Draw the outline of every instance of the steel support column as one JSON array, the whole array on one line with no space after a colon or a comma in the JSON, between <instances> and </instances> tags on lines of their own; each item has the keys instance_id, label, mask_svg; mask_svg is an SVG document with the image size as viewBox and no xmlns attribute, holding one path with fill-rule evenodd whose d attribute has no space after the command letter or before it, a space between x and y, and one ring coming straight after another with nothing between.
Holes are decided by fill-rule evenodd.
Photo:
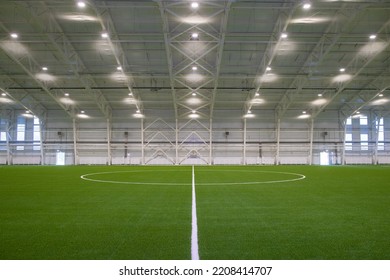
<instances>
[{"instance_id":1,"label":"steel support column","mask_svg":"<svg viewBox=\"0 0 390 280\"><path fill-rule=\"evenodd\" d=\"M77 119L73 118L73 141L74 157L73 155L74 159L74 165L78 165L79 163L79 161L77 153L77 129L76 120Z\"/></svg>"},{"instance_id":2,"label":"steel support column","mask_svg":"<svg viewBox=\"0 0 390 280\"><path fill-rule=\"evenodd\" d=\"M312 117L310 124L310 140L309 153L308 164L311 165L313 164L313 144L314 124L314 120Z\"/></svg>"}]
</instances>

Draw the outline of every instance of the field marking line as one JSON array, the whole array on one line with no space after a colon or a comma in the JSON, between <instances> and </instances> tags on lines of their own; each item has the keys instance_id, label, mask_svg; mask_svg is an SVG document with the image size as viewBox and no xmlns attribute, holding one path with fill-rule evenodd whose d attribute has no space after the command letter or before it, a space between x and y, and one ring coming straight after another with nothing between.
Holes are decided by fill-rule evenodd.
<instances>
[{"instance_id":1,"label":"field marking line","mask_svg":"<svg viewBox=\"0 0 390 280\"><path fill-rule=\"evenodd\" d=\"M196 198L195 185L195 169L193 165L192 167L192 224L191 245L191 259L194 260L199 260L198 235L197 218Z\"/></svg>"},{"instance_id":2,"label":"field marking line","mask_svg":"<svg viewBox=\"0 0 390 280\"><path fill-rule=\"evenodd\" d=\"M235 172L258 173L269 173L290 175L297 176L297 178L280 180L263 181L247 182L231 182L215 183L199 183L198 186L216 186L241 185L252 185L265 184L278 183L291 182L305 179L306 177L305 175L297 173L284 172L272 171L266 171L234 170L215 170L211 171L205 170L201 170L197 172ZM179 183L151 182L137 182L102 180L95 179L89 178L89 176L109 174L122 173L134 173L151 172L155 172L150 170L138 170L134 171L121 171L101 172L85 174L80 176L81 179L94 182L107 183L123 184L136 185L149 185L178 186L182 186L189 185L186 183ZM171 172L171 170L158 170L161 172ZM180 170L174 172L184 172L186 171L181 170Z\"/></svg>"}]
</instances>

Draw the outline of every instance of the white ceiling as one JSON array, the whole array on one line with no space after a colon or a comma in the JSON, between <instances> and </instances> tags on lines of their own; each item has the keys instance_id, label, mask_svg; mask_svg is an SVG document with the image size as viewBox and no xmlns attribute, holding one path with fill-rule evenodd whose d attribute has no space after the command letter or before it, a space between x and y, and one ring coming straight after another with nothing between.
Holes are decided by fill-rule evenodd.
<instances>
[{"instance_id":1,"label":"white ceiling","mask_svg":"<svg viewBox=\"0 0 390 280\"><path fill-rule=\"evenodd\" d=\"M381 116L390 113L390 0L355 1L312 0L310 10L302 7L307 1L280 0L270 1L198 1L200 7L191 9L191 1L85 1L87 7L79 8L76 1L31 1L0 1L0 87L3 93L0 97L0 110L29 110L40 117L49 111L65 118L75 118L82 111L91 118L109 118L116 119L144 117L148 118L185 119L193 117L218 119L251 117L258 118L263 114L285 118L300 118L304 110L308 117L318 118L326 112L346 117L358 111L373 111ZM200 35L197 41L189 37L194 31ZM10 37L13 32L18 33L18 38ZM286 33L288 38L281 38L282 33ZM106 31L108 38L100 36ZM192 66L197 66L197 71L192 70ZM377 38L369 39L374 33ZM248 116L248 109L254 114Z\"/></svg>"}]
</instances>

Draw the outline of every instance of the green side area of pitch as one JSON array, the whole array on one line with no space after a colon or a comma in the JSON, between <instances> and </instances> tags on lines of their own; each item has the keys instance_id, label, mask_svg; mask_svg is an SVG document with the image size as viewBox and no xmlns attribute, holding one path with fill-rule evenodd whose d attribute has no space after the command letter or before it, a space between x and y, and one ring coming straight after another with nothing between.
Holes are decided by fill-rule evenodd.
<instances>
[{"instance_id":1,"label":"green side area of pitch","mask_svg":"<svg viewBox=\"0 0 390 280\"><path fill-rule=\"evenodd\" d=\"M386 166L334 166L330 167L312 166L242 166L233 167L196 167L199 243L200 259L386 259L390 259L390 168ZM244 182L266 180L275 180L276 172L302 173L306 176L306 180L253 185L201 185L205 182ZM280 174L280 178L287 179L292 175Z\"/></svg>"},{"instance_id":2,"label":"green side area of pitch","mask_svg":"<svg viewBox=\"0 0 390 280\"><path fill-rule=\"evenodd\" d=\"M191 167L177 167L174 172L167 172L167 167L132 167L78 166L55 167L41 166L1 166L0 171L0 259L190 259L191 205ZM115 172L117 173L96 174L93 178L99 180L141 182L147 183L142 185L135 185L86 181L79 178L83 173ZM183 182L183 186L154 185L147 182Z\"/></svg>"}]
</instances>

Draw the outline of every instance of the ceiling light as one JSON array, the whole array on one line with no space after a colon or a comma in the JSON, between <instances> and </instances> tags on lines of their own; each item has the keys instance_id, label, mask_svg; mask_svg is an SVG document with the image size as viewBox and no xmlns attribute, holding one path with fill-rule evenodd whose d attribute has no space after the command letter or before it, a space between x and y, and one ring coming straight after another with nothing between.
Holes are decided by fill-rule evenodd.
<instances>
[{"instance_id":1,"label":"ceiling light","mask_svg":"<svg viewBox=\"0 0 390 280\"><path fill-rule=\"evenodd\" d=\"M306 119L310 118L310 115L308 114L303 114L299 116L298 115L298 119Z\"/></svg>"},{"instance_id":2,"label":"ceiling light","mask_svg":"<svg viewBox=\"0 0 390 280\"><path fill-rule=\"evenodd\" d=\"M43 71L47 71L49 69L46 67L42 67L42 68Z\"/></svg>"},{"instance_id":3,"label":"ceiling light","mask_svg":"<svg viewBox=\"0 0 390 280\"><path fill-rule=\"evenodd\" d=\"M346 69L344 68L340 68L339 71L341 72L345 72Z\"/></svg>"},{"instance_id":4,"label":"ceiling light","mask_svg":"<svg viewBox=\"0 0 390 280\"><path fill-rule=\"evenodd\" d=\"M306 111L302 111L302 114L307 114L307 112Z\"/></svg>"},{"instance_id":5,"label":"ceiling light","mask_svg":"<svg viewBox=\"0 0 390 280\"><path fill-rule=\"evenodd\" d=\"M382 97L385 95L382 93L377 96Z\"/></svg>"},{"instance_id":6,"label":"ceiling light","mask_svg":"<svg viewBox=\"0 0 390 280\"><path fill-rule=\"evenodd\" d=\"M64 96L68 97L69 95L69 93L64 93Z\"/></svg>"},{"instance_id":7,"label":"ceiling light","mask_svg":"<svg viewBox=\"0 0 390 280\"><path fill-rule=\"evenodd\" d=\"M320 93L316 96L321 97L324 95L321 93Z\"/></svg>"},{"instance_id":8,"label":"ceiling light","mask_svg":"<svg viewBox=\"0 0 390 280\"><path fill-rule=\"evenodd\" d=\"M255 116L255 115L251 113L248 113L244 115L244 118L254 118Z\"/></svg>"},{"instance_id":9,"label":"ceiling light","mask_svg":"<svg viewBox=\"0 0 390 280\"><path fill-rule=\"evenodd\" d=\"M132 96L133 95L130 91L130 93L128 93L128 96Z\"/></svg>"},{"instance_id":10,"label":"ceiling light","mask_svg":"<svg viewBox=\"0 0 390 280\"><path fill-rule=\"evenodd\" d=\"M323 98L318 98L314 100L311 103L312 105L317 106L325 105L328 101L327 99Z\"/></svg>"},{"instance_id":11,"label":"ceiling light","mask_svg":"<svg viewBox=\"0 0 390 280\"><path fill-rule=\"evenodd\" d=\"M189 115L189 117L194 119L195 118L199 118L199 114L193 113Z\"/></svg>"},{"instance_id":12,"label":"ceiling light","mask_svg":"<svg viewBox=\"0 0 390 280\"><path fill-rule=\"evenodd\" d=\"M136 109L136 113L139 114L140 112L139 108L137 111Z\"/></svg>"},{"instance_id":13,"label":"ceiling light","mask_svg":"<svg viewBox=\"0 0 390 280\"><path fill-rule=\"evenodd\" d=\"M376 39L376 35L374 34L373 34L369 36L369 39L373 40Z\"/></svg>"},{"instance_id":14,"label":"ceiling light","mask_svg":"<svg viewBox=\"0 0 390 280\"><path fill-rule=\"evenodd\" d=\"M252 111L250 110L249 109L247 113L249 114L252 114Z\"/></svg>"},{"instance_id":15,"label":"ceiling light","mask_svg":"<svg viewBox=\"0 0 390 280\"><path fill-rule=\"evenodd\" d=\"M286 39L288 37L287 33L282 33L281 36L282 39Z\"/></svg>"},{"instance_id":16,"label":"ceiling light","mask_svg":"<svg viewBox=\"0 0 390 280\"><path fill-rule=\"evenodd\" d=\"M1 96L6 96L6 93L1 93Z\"/></svg>"},{"instance_id":17,"label":"ceiling light","mask_svg":"<svg viewBox=\"0 0 390 280\"><path fill-rule=\"evenodd\" d=\"M86 6L85 2L81 1L80 0L77 4L78 7L80 8L84 8Z\"/></svg>"},{"instance_id":18,"label":"ceiling light","mask_svg":"<svg viewBox=\"0 0 390 280\"><path fill-rule=\"evenodd\" d=\"M307 10L311 8L311 4L310 3L306 3L303 5L303 9Z\"/></svg>"},{"instance_id":19,"label":"ceiling light","mask_svg":"<svg viewBox=\"0 0 390 280\"><path fill-rule=\"evenodd\" d=\"M18 39L18 34L16 33L11 33L10 35L11 37L16 39L17 37Z\"/></svg>"},{"instance_id":20,"label":"ceiling light","mask_svg":"<svg viewBox=\"0 0 390 280\"><path fill-rule=\"evenodd\" d=\"M199 3L195 2L192 2L191 4L191 8L195 9L199 7Z\"/></svg>"},{"instance_id":21,"label":"ceiling light","mask_svg":"<svg viewBox=\"0 0 390 280\"><path fill-rule=\"evenodd\" d=\"M192 66L192 70L195 71L199 68L196 66Z\"/></svg>"},{"instance_id":22,"label":"ceiling light","mask_svg":"<svg viewBox=\"0 0 390 280\"><path fill-rule=\"evenodd\" d=\"M196 96L197 95L194 91L192 94L192 96Z\"/></svg>"},{"instance_id":23,"label":"ceiling light","mask_svg":"<svg viewBox=\"0 0 390 280\"><path fill-rule=\"evenodd\" d=\"M199 34L195 32L191 34L191 40L199 40Z\"/></svg>"},{"instance_id":24,"label":"ceiling light","mask_svg":"<svg viewBox=\"0 0 390 280\"><path fill-rule=\"evenodd\" d=\"M24 114L21 115L25 117L28 118L33 118L33 116L30 111L26 110Z\"/></svg>"},{"instance_id":25,"label":"ceiling light","mask_svg":"<svg viewBox=\"0 0 390 280\"><path fill-rule=\"evenodd\" d=\"M119 66L117 68L118 71L122 70L122 68L123 67Z\"/></svg>"},{"instance_id":26,"label":"ceiling light","mask_svg":"<svg viewBox=\"0 0 390 280\"><path fill-rule=\"evenodd\" d=\"M78 118L87 119L91 117L83 113L83 110L81 113L77 115Z\"/></svg>"},{"instance_id":27,"label":"ceiling light","mask_svg":"<svg viewBox=\"0 0 390 280\"><path fill-rule=\"evenodd\" d=\"M84 114L85 114L85 111L83 110L79 113Z\"/></svg>"},{"instance_id":28,"label":"ceiling light","mask_svg":"<svg viewBox=\"0 0 390 280\"><path fill-rule=\"evenodd\" d=\"M272 68L268 66L266 69L266 71L271 71L272 69Z\"/></svg>"},{"instance_id":29,"label":"ceiling light","mask_svg":"<svg viewBox=\"0 0 390 280\"><path fill-rule=\"evenodd\" d=\"M103 38L108 38L108 33L102 33L101 36Z\"/></svg>"},{"instance_id":30,"label":"ceiling light","mask_svg":"<svg viewBox=\"0 0 390 280\"><path fill-rule=\"evenodd\" d=\"M256 97L260 95L259 92L256 92L255 95Z\"/></svg>"}]
</instances>

